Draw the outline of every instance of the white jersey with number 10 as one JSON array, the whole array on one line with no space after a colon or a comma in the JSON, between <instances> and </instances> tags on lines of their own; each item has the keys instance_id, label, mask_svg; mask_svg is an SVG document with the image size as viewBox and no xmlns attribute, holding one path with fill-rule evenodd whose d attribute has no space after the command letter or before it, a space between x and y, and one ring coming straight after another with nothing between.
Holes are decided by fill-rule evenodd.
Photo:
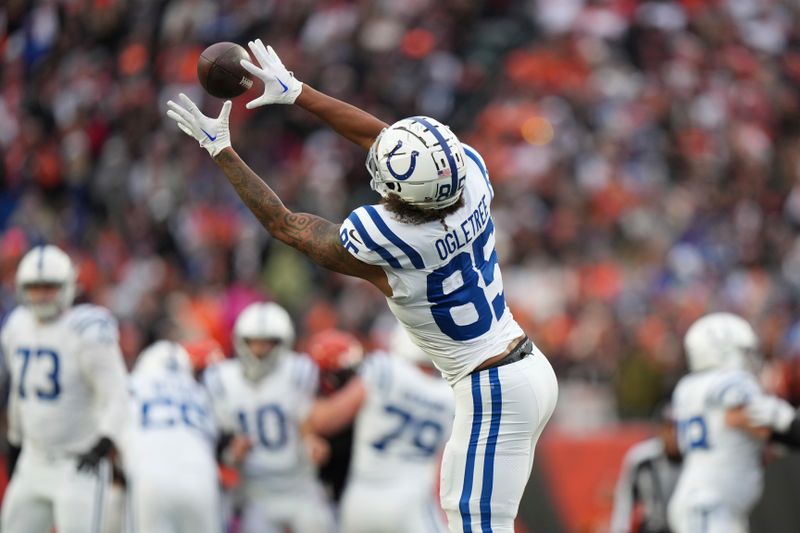
<instances>
[{"instance_id":1,"label":"white jersey with number 10","mask_svg":"<svg viewBox=\"0 0 800 533\"><path fill-rule=\"evenodd\" d=\"M451 384L464 377L487 358L503 352L511 341L523 335L506 304L495 245L494 226L490 210L493 192L483 160L474 149L464 144L467 166L462 207L444 219L417 225L398 221L382 204L362 206L354 210L342 224L340 238L344 247L361 261L384 267L394 294L388 300L389 307L417 345L431 355L433 362Z\"/></svg>"}]
</instances>

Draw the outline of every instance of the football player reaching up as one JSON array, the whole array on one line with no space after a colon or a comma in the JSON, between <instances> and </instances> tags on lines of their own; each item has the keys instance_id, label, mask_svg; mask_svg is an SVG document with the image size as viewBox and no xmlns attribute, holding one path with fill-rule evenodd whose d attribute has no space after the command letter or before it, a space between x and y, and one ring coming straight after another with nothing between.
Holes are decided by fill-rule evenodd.
<instances>
[{"instance_id":1,"label":"football player reaching up","mask_svg":"<svg viewBox=\"0 0 800 533\"><path fill-rule=\"evenodd\" d=\"M369 281L386 296L389 307L417 345L428 353L456 394L456 413L453 432L444 454L441 475L441 497L451 531L513 533L513 522L532 468L535 446L556 405L557 381L551 365L515 321L505 302L490 207L494 193L483 158L473 149L461 143L448 127L429 117L413 117L388 125L366 112L318 92L294 78L273 51L258 41L249 44L259 64L241 63L264 82L264 94L248 104L249 108L272 103L296 104L315 114L341 135L368 150L366 165L381 203L356 208L342 224L287 209L270 187L242 161L231 145L228 123L231 103L226 101L218 118L204 116L189 98L181 94L181 104L169 101L167 115L207 150L249 209L273 236L302 252L320 266Z\"/></svg>"},{"instance_id":2,"label":"football player reaching up","mask_svg":"<svg viewBox=\"0 0 800 533\"><path fill-rule=\"evenodd\" d=\"M433 494L440 455L452 428L454 401L451 389L433 367L428 356L412 342L401 326L393 334L389 353L377 353L366 358L357 375L338 393L316 403L306 423L310 430L325 435L335 432L355 419L355 432L352 461L341 505L341 529L343 533L403 533L407 532L436 533L446 531L440 508Z\"/></svg>"},{"instance_id":3,"label":"football player reaching up","mask_svg":"<svg viewBox=\"0 0 800 533\"><path fill-rule=\"evenodd\" d=\"M2 348L10 374L9 423L8 439L13 448L9 454L11 479L2 506L2 532L7 533L50 533L54 526L60 533L100 532L104 495L110 481L109 455L120 442L128 414L127 375L119 345L117 323L109 311L94 305L72 305L76 287L76 273L68 256L56 246L44 245L32 249L21 260L15 275L19 306L10 313L0 333Z\"/></svg>"},{"instance_id":4,"label":"football player reaching up","mask_svg":"<svg viewBox=\"0 0 800 533\"><path fill-rule=\"evenodd\" d=\"M684 458L682 470L668 508L670 528L676 533L744 533L749 531L748 515L760 497L763 487L762 450L771 431L789 426L794 412L788 407L788 421L780 419L785 410L771 410L782 401L763 393L754 374L759 342L754 330L742 317L728 313L714 313L699 318L687 331L684 344L690 374L681 379L673 394L672 404L678 432L678 443Z\"/></svg>"},{"instance_id":5,"label":"football player reaching up","mask_svg":"<svg viewBox=\"0 0 800 533\"><path fill-rule=\"evenodd\" d=\"M166 533L221 533L222 518L215 452L217 433L207 391L195 380L189 354L180 344L168 341L158 341L140 354L132 373L131 390L133 413L131 426L125 446L127 487L129 494L128 518L131 532Z\"/></svg>"},{"instance_id":6,"label":"football player reaching up","mask_svg":"<svg viewBox=\"0 0 800 533\"><path fill-rule=\"evenodd\" d=\"M211 366L205 372L205 383L211 395L213 407L222 431L236 435L223 455L227 463L239 464L241 482L234 497L235 505L242 510L242 533L280 533L287 527L294 533L328 533L334 530L333 514L322 487L316 476L316 467L299 426L307 416L313 402L318 383L318 370L309 357L291 351L295 336L290 317L284 309L275 303L254 303L244 309L237 318L234 327L234 346L237 357Z\"/></svg>"}]
</instances>

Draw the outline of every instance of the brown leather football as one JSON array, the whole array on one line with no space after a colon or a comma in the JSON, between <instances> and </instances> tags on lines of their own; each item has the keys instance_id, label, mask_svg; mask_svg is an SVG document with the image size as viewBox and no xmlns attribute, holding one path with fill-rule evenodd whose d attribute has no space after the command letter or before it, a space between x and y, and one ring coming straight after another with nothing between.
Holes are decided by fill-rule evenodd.
<instances>
[{"instance_id":1,"label":"brown leather football","mask_svg":"<svg viewBox=\"0 0 800 533\"><path fill-rule=\"evenodd\" d=\"M242 59L250 59L248 52L240 45L230 42L219 42L210 46L203 51L199 58L197 66L198 79L205 90L213 96L220 98L232 98L240 95L252 87L253 80L250 74L239 64Z\"/></svg>"}]
</instances>

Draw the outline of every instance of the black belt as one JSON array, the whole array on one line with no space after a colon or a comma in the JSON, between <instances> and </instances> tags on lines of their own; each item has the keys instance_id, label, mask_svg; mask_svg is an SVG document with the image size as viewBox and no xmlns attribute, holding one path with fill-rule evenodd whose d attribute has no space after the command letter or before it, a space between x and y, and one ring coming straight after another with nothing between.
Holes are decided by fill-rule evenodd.
<instances>
[{"instance_id":1,"label":"black belt","mask_svg":"<svg viewBox=\"0 0 800 533\"><path fill-rule=\"evenodd\" d=\"M518 343L511 351L508 355L488 366L483 368L473 370L470 374L514 363L521 360L533 352L533 344L529 338L526 337Z\"/></svg>"}]
</instances>

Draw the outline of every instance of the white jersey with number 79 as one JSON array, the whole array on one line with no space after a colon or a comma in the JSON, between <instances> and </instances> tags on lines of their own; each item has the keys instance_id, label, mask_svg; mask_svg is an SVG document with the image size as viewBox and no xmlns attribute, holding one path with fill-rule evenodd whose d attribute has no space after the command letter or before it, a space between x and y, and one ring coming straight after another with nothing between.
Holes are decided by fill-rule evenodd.
<instances>
[{"instance_id":1,"label":"white jersey with number 79","mask_svg":"<svg viewBox=\"0 0 800 533\"><path fill-rule=\"evenodd\" d=\"M524 335L506 304L495 245L494 226L490 210L493 191L484 162L473 148L463 145L467 160L465 185L462 193L464 201L463 206L444 218L444 224L439 220L417 225L398 221L382 204L362 206L354 210L342 224L340 238L343 246L353 255L365 263L381 266L386 271L393 294L388 300L389 307L416 343L432 357L433 362L451 384L466 376L487 358L503 352L514 339Z\"/></svg>"}]
</instances>

